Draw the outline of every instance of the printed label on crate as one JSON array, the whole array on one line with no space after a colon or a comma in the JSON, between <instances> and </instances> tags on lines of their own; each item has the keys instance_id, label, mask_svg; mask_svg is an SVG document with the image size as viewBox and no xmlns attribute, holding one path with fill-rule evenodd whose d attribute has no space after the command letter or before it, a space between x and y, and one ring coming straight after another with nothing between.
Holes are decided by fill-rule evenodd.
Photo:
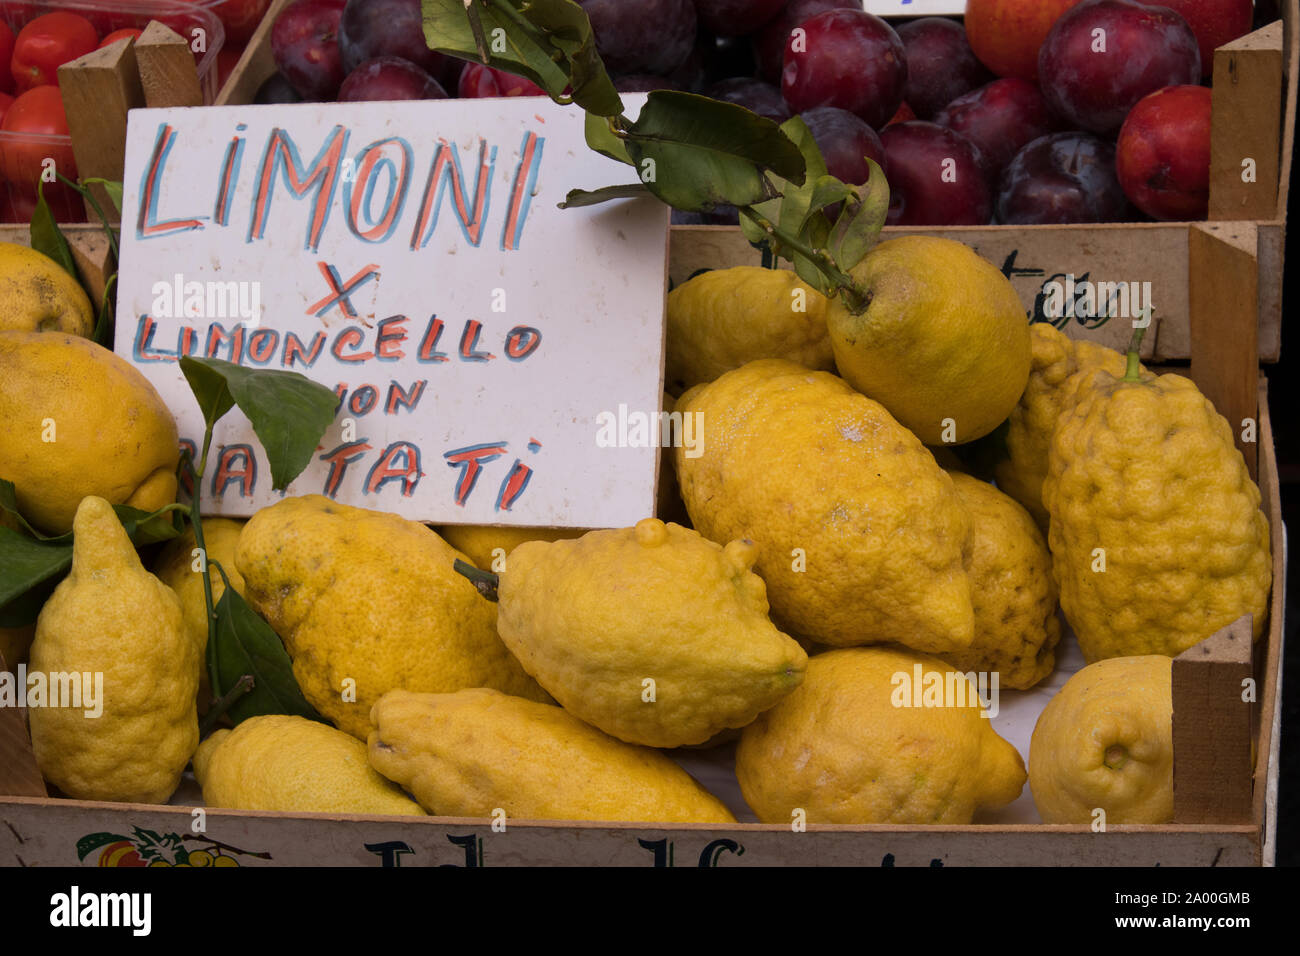
<instances>
[{"instance_id":1,"label":"printed label on crate","mask_svg":"<svg viewBox=\"0 0 1300 956\"><path fill-rule=\"evenodd\" d=\"M567 192L635 181L635 172L585 146L582 111L541 98L132 110L128 134L115 348L154 383L177 419L182 442L193 449L203 441L203 419L178 366L182 355L214 357L250 367L295 370L336 391L340 407L307 469L285 494L324 494L342 502L433 522L584 527L625 526L653 513L660 416L668 209L649 197L575 209L557 209ZM260 444L236 407L217 426L202 484L204 513L244 516L280 499ZM656 428L619 427L644 418ZM626 97L633 116L644 98Z\"/></svg>"}]
</instances>

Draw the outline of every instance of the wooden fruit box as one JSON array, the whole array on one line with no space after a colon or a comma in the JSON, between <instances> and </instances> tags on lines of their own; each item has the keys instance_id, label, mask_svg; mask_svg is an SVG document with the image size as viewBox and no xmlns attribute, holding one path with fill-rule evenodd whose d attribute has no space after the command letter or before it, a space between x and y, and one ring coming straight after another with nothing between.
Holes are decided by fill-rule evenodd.
<instances>
[{"instance_id":1,"label":"wooden fruit box","mask_svg":"<svg viewBox=\"0 0 1300 956\"><path fill-rule=\"evenodd\" d=\"M1271 864L1275 847L1285 544L1266 388L1257 363L1276 358L1279 346L1281 245L1294 124L1296 0L1289 0L1284 31L1275 25L1218 52L1215 62L1280 110L1285 66L1288 115L1278 147L1277 188L1265 213L1224 222L1086 227L977 227L912 231L959 237L999 264L1016 251L1014 264L1041 263L1043 275L1012 274L1029 312L1047 277L1073 269L1098 281L1152 281L1159 341L1150 353L1158 360L1191 358L1190 374L1231 422L1258 417L1258 442L1240 445L1260 487L1271 533L1273 584L1267 629L1252 648L1245 618L1179 656L1173 670L1175 822L1167 825L1110 827L986 824L926 827L809 825L803 832L786 825L663 825L509 820L503 832L484 819L374 817L203 810L191 805L149 806L50 799L32 761L22 712L0 709L0 864L43 865L113 862L141 840L159 840L231 856L241 865L866 865L1071 865L1194 866ZM696 270L757 261L758 255L733 227L676 227L670 244L670 272L680 282ZM224 102L245 102L266 76L265 41L269 16L222 94ZM1072 322L1066 333L1123 345L1132 325L1126 318L1090 330ZM1263 64L1277 67L1273 86L1258 82ZM1254 700L1243 700L1243 681L1254 681ZM198 800L190 789L172 801ZM1160 305L1166 293L1182 307Z\"/></svg>"},{"instance_id":2,"label":"wooden fruit box","mask_svg":"<svg viewBox=\"0 0 1300 956\"><path fill-rule=\"evenodd\" d=\"M983 865L1242 866L1271 864L1275 846L1285 546L1265 382L1260 377L1259 388L1260 489L1271 532L1273 584L1267 631L1252 648L1248 617L1239 620L1177 658L1173 668L1175 822L1167 825L1113 826L1096 833L1087 825L854 826L813 824L798 832L788 825L665 825L508 820L503 832L486 819L380 817L203 810L194 805L157 806L87 802L48 797L33 760L22 710L0 707L0 865L107 865L142 841L158 840L235 857L240 865L826 865L884 866ZM172 804L199 800L192 784ZM1254 681L1253 702L1243 701L1244 681Z\"/></svg>"}]
</instances>

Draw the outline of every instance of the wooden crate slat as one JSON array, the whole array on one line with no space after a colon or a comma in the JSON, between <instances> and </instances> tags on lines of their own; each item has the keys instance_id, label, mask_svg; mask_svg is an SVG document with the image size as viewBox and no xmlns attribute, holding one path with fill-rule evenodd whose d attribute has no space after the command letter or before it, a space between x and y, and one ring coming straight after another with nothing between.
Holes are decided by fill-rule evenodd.
<instances>
[{"instance_id":1,"label":"wooden crate slat","mask_svg":"<svg viewBox=\"0 0 1300 956\"><path fill-rule=\"evenodd\" d=\"M1286 210L1278 211L1278 195L1280 184L1280 148L1283 108L1284 25L1280 20L1216 50L1213 67L1211 165L1209 220L1268 220L1284 217ZM1253 162L1254 181L1243 181L1243 163Z\"/></svg>"},{"instance_id":2,"label":"wooden crate slat","mask_svg":"<svg viewBox=\"0 0 1300 956\"><path fill-rule=\"evenodd\" d=\"M204 101L195 61L188 40L158 21L151 21L135 43L140 82L145 97L145 105L152 108L202 106ZM126 146L123 140L122 153Z\"/></svg>"}]
</instances>

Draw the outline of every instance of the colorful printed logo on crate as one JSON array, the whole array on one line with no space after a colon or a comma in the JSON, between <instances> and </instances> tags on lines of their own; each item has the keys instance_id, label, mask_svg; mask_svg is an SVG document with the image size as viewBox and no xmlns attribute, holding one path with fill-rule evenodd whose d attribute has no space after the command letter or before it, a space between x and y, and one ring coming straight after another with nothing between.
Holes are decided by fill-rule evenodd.
<instances>
[{"instance_id":1,"label":"colorful printed logo on crate","mask_svg":"<svg viewBox=\"0 0 1300 956\"><path fill-rule=\"evenodd\" d=\"M237 107L131 111L127 145L121 264L115 346L153 382L176 415L187 446L202 439L202 419L178 368L181 355L211 356L251 366L296 370L336 390L340 408L311 465L289 489L430 521L583 527L627 525L653 513L656 449L598 447L598 417L622 405L657 413L660 405L668 214L651 198L566 210L556 208L570 190L617 184L636 174L586 147L582 113L537 97L493 100ZM243 516L279 499L252 428L236 409L218 425L203 489L204 512Z\"/></svg>"},{"instance_id":2,"label":"colorful printed logo on crate","mask_svg":"<svg viewBox=\"0 0 1300 956\"><path fill-rule=\"evenodd\" d=\"M91 833L80 838L76 845L77 858L86 864L93 855L98 867L238 867L240 856L268 860L272 858L270 853L248 851L195 834L162 833L134 826L130 836L107 832Z\"/></svg>"}]
</instances>

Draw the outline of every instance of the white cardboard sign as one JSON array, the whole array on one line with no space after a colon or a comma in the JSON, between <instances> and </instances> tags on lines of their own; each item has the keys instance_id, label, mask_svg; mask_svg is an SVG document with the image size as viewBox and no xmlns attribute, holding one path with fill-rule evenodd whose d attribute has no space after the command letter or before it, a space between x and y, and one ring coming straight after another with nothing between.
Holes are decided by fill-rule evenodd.
<instances>
[{"instance_id":1,"label":"white cardboard sign","mask_svg":"<svg viewBox=\"0 0 1300 956\"><path fill-rule=\"evenodd\" d=\"M177 364L181 355L213 356L246 365L298 371L338 392L341 407L307 469L285 494L324 493L340 501L433 522L586 527L625 526L653 513L658 443L607 425L638 414L657 415L661 403L668 209L651 198L558 210L568 190L635 181L636 171L598 155L584 144L582 111L538 98L132 110L128 134L115 349L149 377L177 418L183 443L201 444L204 421ZM217 426L202 486L204 513L245 516L281 498L252 428L236 407ZM627 97L633 116L645 99Z\"/></svg>"},{"instance_id":2,"label":"white cardboard sign","mask_svg":"<svg viewBox=\"0 0 1300 956\"><path fill-rule=\"evenodd\" d=\"M945 16L960 16L964 14L967 0L864 0L864 9L868 12L882 17Z\"/></svg>"}]
</instances>

